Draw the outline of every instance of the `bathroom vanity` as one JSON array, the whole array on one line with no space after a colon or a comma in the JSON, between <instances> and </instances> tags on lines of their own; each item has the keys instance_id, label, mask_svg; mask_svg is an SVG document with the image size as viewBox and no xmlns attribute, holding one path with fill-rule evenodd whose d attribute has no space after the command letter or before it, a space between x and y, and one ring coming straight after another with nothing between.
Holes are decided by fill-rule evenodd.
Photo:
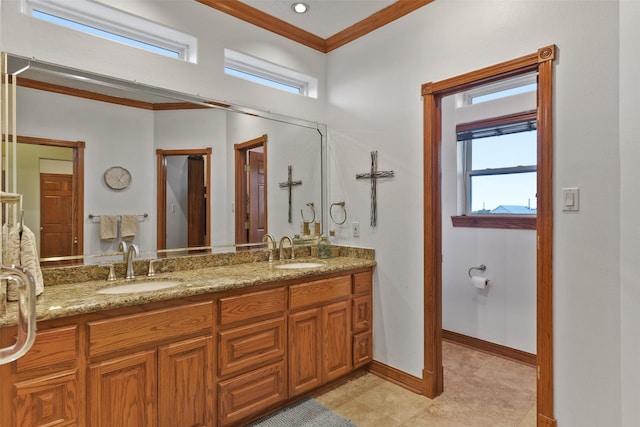
<instances>
[{"instance_id":1,"label":"bathroom vanity","mask_svg":"<svg viewBox=\"0 0 640 427\"><path fill-rule=\"evenodd\" d=\"M152 281L174 280L177 285L155 291L106 294L98 291L124 284L124 279L108 284L104 279L48 286L37 302L38 332L33 348L23 357L8 365L0 366L0 426L148 426L240 425L273 411L372 361L372 273L376 262L371 258L337 257L291 268L265 261L191 269L158 274ZM0 343L5 346L13 342L15 309L10 304L5 318L1 318ZM126 284L149 282L146 277Z\"/></svg>"}]
</instances>

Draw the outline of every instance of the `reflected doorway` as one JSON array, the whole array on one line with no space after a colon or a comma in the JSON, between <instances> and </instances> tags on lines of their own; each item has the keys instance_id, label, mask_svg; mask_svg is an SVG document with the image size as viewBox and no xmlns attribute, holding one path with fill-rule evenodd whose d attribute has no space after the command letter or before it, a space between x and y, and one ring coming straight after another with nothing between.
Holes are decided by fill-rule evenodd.
<instances>
[{"instance_id":1,"label":"reflected doorway","mask_svg":"<svg viewBox=\"0 0 640 427\"><path fill-rule=\"evenodd\" d=\"M209 246L211 241L210 230L210 218L208 204L210 197L210 169L211 147L202 149L156 150L158 166L157 173L157 215L158 219L157 232L157 249L195 248Z\"/></svg>"},{"instance_id":2,"label":"reflected doorway","mask_svg":"<svg viewBox=\"0 0 640 427\"><path fill-rule=\"evenodd\" d=\"M267 232L267 186L266 179L267 173L266 152L267 134L260 137L234 145L235 157L235 228L236 244L259 243Z\"/></svg>"},{"instance_id":3,"label":"reflected doorway","mask_svg":"<svg viewBox=\"0 0 640 427\"><path fill-rule=\"evenodd\" d=\"M84 203L84 156L85 142L60 140L19 135L17 139L16 156L16 172L17 192L23 195L24 223L34 232L39 258L75 257L83 254L84 246L84 225L83 221ZM42 260L42 266L57 266L81 263L80 260Z\"/></svg>"}]
</instances>

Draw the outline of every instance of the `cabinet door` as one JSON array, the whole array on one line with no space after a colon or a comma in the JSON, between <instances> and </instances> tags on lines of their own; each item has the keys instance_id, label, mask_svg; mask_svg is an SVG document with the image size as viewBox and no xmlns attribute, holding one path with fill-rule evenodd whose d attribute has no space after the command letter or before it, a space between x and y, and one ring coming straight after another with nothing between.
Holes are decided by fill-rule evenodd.
<instances>
[{"instance_id":1,"label":"cabinet door","mask_svg":"<svg viewBox=\"0 0 640 427\"><path fill-rule=\"evenodd\" d=\"M158 349L158 427L165 427L215 426L214 404L213 338L206 336L163 346Z\"/></svg>"},{"instance_id":2,"label":"cabinet door","mask_svg":"<svg viewBox=\"0 0 640 427\"><path fill-rule=\"evenodd\" d=\"M67 426L78 425L78 371L69 371L42 378L21 382L14 385L13 401L15 421L12 425L29 427L42 426Z\"/></svg>"},{"instance_id":3,"label":"cabinet door","mask_svg":"<svg viewBox=\"0 0 640 427\"><path fill-rule=\"evenodd\" d=\"M365 365L373 360L372 353L372 335L371 331L367 331L353 336L353 360L354 368L358 368Z\"/></svg>"},{"instance_id":4,"label":"cabinet door","mask_svg":"<svg viewBox=\"0 0 640 427\"><path fill-rule=\"evenodd\" d=\"M372 321L372 298L370 294L352 298L352 327L354 332L360 332L370 330Z\"/></svg>"},{"instance_id":5,"label":"cabinet door","mask_svg":"<svg viewBox=\"0 0 640 427\"><path fill-rule=\"evenodd\" d=\"M95 364L90 367L89 402L90 426L95 427L156 427L156 354L155 349Z\"/></svg>"},{"instance_id":6,"label":"cabinet door","mask_svg":"<svg viewBox=\"0 0 640 427\"><path fill-rule=\"evenodd\" d=\"M322 319L324 340L323 345L324 352L323 357L323 382L330 381L350 372L352 367L351 338L351 328L350 304L348 300L329 305L322 308Z\"/></svg>"},{"instance_id":7,"label":"cabinet door","mask_svg":"<svg viewBox=\"0 0 640 427\"><path fill-rule=\"evenodd\" d=\"M316 308L289 315L289 392L291 397L312 389L318 386L322 383L322 365L321 360L322 356L321 347L321 309Z\"/></svg>"}]
</instances>

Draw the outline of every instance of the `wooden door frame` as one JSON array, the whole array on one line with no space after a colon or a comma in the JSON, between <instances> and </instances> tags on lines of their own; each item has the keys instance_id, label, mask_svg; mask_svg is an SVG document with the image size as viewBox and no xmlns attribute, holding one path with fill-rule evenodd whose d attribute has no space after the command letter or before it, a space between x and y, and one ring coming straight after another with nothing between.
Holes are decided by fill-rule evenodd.
<instances>
[{"instance_id":1,"label":"wooden door frame","mask_svg":"<svg viewBox=\"0 0 640 427\"><path fill-rule=\"evenodd\" d=\"M422 85L424 108L424 196L424 349L423 394L433 399L444 391L442 360L442 245L441 178L441 101L443 97L492 82L532 72L538 72L537 107L537 152L538 156L537 173L537 310L537 426L550 427L557 425L554 415L553 370L553 324L552 283L553 218L552 155L553 150L552 111L553 65L556 53L555 44L541 48L535 53L509 61L437 82L426 83Z\"/></svg>"},{"instance_id":2,"label":"wooden door frame","mask_svg":"<svg viewBox=\"0 0 640 427\"><path fill-rule=\"evenodd\" d=\"M73 151L73 164L72 187L73 194L72 219L73 234L77 239L77 244L72 245L72 256L84 255L84 223L83 219L84 215L84 150L86 145L84 141L70 141L17 135L17 142L19 143L66 148L71 148ZM81 250L77 247L81 245Z\"/></svg>"},{"instance_id":3,"label":"wooden door frame","mask_svg":"<svg viewBox=\"0 0 640 427\"><path fill-rule=\"evenodd\" d=\"M206 199L209 207L206 219L206 233L205 246L209 246L211 241L211 217L212 213L211 204L211 169L212 147L197 149L172 149L168 150L160 149L156 149L157 163L157 240L156 244L157 250L166 249L166 180L167 176L166 165L166 157L171 156L183 156L198 155L207 156L207 163L205 168L206 192Z\"/></svg>"},{"instance_id":4,"label":"wooden door frame","mask_svg":"<svg viewBox=\"0 0 640 427\"><path fill-rule=\"evenodd\" d=\"M268 216L267 191L267 145L268 137L266 133L261 136L238 144L234 144L234 171L235 181L234 185L235 191L235 245L247 243L246 238L242 235L240 226L238 225L244 223L246 216L246 207L244 204L244 194L242 190L246 188L246 174L244 171L244 166L246 162L246 151L263 146L264 174L265 222L265 234L268 234Z\"/></svg>"}]
</instances>

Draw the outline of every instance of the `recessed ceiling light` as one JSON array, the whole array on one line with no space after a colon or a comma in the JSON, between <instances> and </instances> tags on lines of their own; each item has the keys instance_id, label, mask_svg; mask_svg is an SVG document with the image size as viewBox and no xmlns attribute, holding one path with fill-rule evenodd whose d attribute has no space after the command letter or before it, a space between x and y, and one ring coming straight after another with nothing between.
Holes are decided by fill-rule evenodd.
<instances>
[{"instance_id":1,"label":"recessed ceiling light","mask_svg":"<svg viewBox=\"0 0 640 427\"><path fill-rule=\"evenodd\" d=\"M309 6L306 4L301 2L297 2L292 4L292 10L297 13L300 14L306 13L309 9Z\"/></svg>"}]
</instances>

